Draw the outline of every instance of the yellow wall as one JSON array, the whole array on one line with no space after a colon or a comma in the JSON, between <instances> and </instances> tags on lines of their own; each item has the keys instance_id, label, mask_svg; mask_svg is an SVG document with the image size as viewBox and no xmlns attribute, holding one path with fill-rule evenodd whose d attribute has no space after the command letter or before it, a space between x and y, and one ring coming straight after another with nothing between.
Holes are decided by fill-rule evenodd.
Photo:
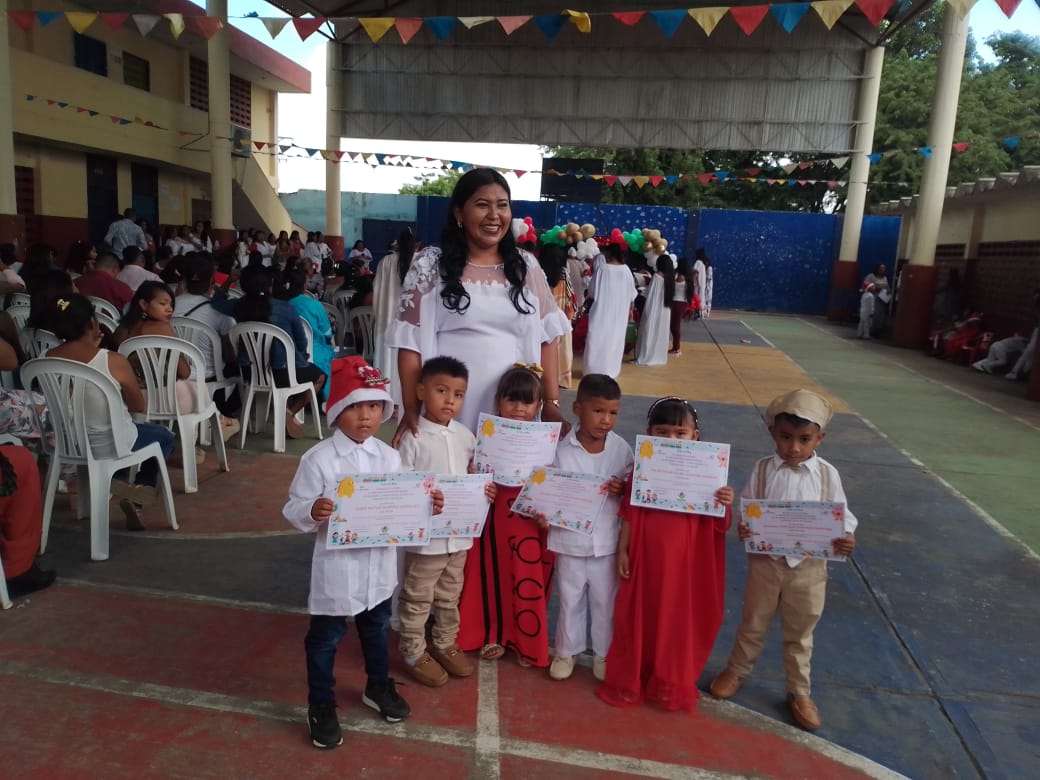
<instances>
[{"instance_id":1,"label":"yellow wall","mask_svg":"<svg viewBox=\"0 0 1040 780\"><path fill-rule=\"evenodd\" d=\"M938 244L972 244L972 221L978 209L980 222L976 229L978 243L1040 240L1040 188L1026 185L996 193L989 193L976 197L949 199L945 200Z\"/></svg>"},{"instance_id":2,"label":"yellow wall","mask_svg":"<svg viewBox=\"0 0 1040 780\"><path fill-rule=\"evenodd\" d=\"M276 93L252 83L251 94L251 138L256 141L277 141L277 102ZM259 165L271 182L272 187L277 190L277 156L272 154L258 154L254 152L254 157Z\"/></svg>"}]
</instances>

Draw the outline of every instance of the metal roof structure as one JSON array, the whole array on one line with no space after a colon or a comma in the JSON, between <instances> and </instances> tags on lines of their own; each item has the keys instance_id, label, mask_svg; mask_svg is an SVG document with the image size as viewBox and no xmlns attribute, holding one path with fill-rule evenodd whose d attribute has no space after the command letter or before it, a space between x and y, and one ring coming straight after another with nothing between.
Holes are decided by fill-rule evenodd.
<instances>
[{"instance_id":1,"label":"metal roof structure","mask_svg":"<svg viewBox=\"0 0 1040 780\"><path fill-rule=\"evenodd\" d=\"M853 6L830 31L811 13L789 34L769 16L749 37L727 18L708 36L689 18L670 39L647 16L630 28L602 15L620 11L676 9L675 0L596 3L591 34L583 34L569 24L551 41L532 23L507 36L497 23L458 29L441 42L424 26L406 45L392 32L374 45L357 21L358 17L498 16L561 13L561 2L544 0L400 0L396 2L345 2L341 0L273 0L271 4L293 15L311 14L330 18L339 46L333 62L343 75L336 132L342 136L387 139L648 148L693 148L842 154L854 150L856 100L867 48L882 42L876 30ZM933 2L920 0L892 12L893 27L904 23Z\"/></svg>"}]
</instances>

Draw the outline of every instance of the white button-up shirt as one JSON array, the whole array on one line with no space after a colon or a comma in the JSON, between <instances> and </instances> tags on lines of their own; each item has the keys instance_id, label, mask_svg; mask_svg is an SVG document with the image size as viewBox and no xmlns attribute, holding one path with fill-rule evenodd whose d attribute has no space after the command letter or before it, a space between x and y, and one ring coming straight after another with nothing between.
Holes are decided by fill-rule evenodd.
<instances>
[{"instance_id":1,"label":"white button-up shirt","mask_svg":"<svg viewBox=\"0 0 1040 780\"><path fill-rule=\"evenodd\" d=\"M475 450L475 437L465 426L453 419L446 427L423 417L419 418L419 437L406 430L399 443L399 452L405 469L419 472L450 475L464 475ZM407 551L429 555L436 555L471 549L474 540L469 537L432 538L426 547L410 547Z\"/></svg>"},{"instance_id":2,"label":"white button-up shirt","mask_svg":"<svg viewBox=\"0 0 1040 780\"><path fill-rule=\"evenodd\" d=\"M840 476L835 467L814 453L812 457L801 463L796 469L786 466L782 458L776 454L759 460L739 496L743 499L760 499L784 501L825 501L845 503L844 526L845 533L854 533L858 525L858 520L848 507ZM760 478L759 469L764 469L764 495L756 495ZM800 564L804 558L786 556L787 564L793 568ZM823 470L827 471L827 488L825 496ZM781 556L769 556L776 560Z\"/></svg>"},{"instance_id":3,"label":"white button-up shirt","mask_svg":"<svg viewBox=\"0 0 1040 780\"><path fill-rule=\"evenodd\" d=\"M368 473L390 473L402 471L401 460L397 451L375 438L369 438L359 445L337 429L331 437L314 446L303 455L289 490L289 499L283 510L283 516L296 528L309 533L317 532L312 561L311 583L308 611L316 615L351 616L372 608L391 597L397 583L397 549L393 547L377 547L365 549L326 549L326 523L316 524L311 517L312 504L319 498L334 498L339 483L347 474Z\"/></svg>"},{"instance_id":4,"label":"white button-up shirt","mask_svg":"<svg viewBox=\"0 0 1040 780\"><path fill-rule=\"evenodd\" d=\"M558 444L554 466L570 471L601 476L606 481L613 477L625 480L631 471L633 464L633 449L623 438L612 432L608 434L603 451L599 453L589 453L577 439L577 425ZM607 496L601 514L596 518L592 536L554 526L549 527L548 549L557 553L583 557L599 557L616 554L619 530L618 512L620 505L620 497Z\"/></svg>"}]
</instances>

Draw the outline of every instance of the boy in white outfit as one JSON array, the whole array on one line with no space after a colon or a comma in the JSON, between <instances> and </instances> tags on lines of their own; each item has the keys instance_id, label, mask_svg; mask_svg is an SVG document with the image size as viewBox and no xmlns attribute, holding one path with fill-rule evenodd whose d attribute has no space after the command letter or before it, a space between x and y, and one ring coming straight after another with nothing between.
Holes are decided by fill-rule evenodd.
<instances>
[{"instance_id":1,"label":"boy in white outfit","mask_svg":"<svg viewBox=\"0 0 1040 780\"><path fill-rule=\"evenodd\" d=\"M550 677L555 680L568 679L574 671L575 656L587 650L587 633L590 622L594 656L593 675L602 682L605 675L607 654L613 634L613 610L618 587L616 557L619 529L618 512L625 481L633 466L633 449L612 430L617 422L621 396L620 387L614 379L604 374L586 374L580 382L572 409L579 424L560 440L553 465L564 470L601 476L606 482L608 495L591 536L554 526L549 529L548 549L556 553L555 586L560 602L554 643L556 655L550 666Z\"/></svg>"},{"instance_id":2,"label":"boy in white outfit","mask_svg":"<svg viewBox=\"0 0 1040 780\"><path fill-rule=\"evenodd\" d=\"M875 286L869 282L863 284L863 291L861 295L859 311L859 321L857 331L857 337L861 339L870 339L872 320L875 308Z\"/></svg>"}]
</instances>

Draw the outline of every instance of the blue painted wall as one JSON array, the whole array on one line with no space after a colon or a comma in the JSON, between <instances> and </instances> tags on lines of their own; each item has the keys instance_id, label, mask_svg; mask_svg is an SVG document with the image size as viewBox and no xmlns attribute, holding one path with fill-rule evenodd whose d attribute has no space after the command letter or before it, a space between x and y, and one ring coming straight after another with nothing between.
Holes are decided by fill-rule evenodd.
<instances>
[{"instance_id":1,"label":"blue painted wall","mask_svg":"<svg viewBox=\"0 0 1040 780\"><path fill-rule=\"evenodd\" d=\"M624 205L605 205L570 203L559 203L557 207L557 220L554 224L565 224L570 221L579 224L590 223L595 226L599 234L608 235L614 227L626 232L638 229L658 229L669 244L668 250L680 257L686 254L685 241L687 232L688 212L682 209L667 207Z\"/></svg>"}]
</instances>

